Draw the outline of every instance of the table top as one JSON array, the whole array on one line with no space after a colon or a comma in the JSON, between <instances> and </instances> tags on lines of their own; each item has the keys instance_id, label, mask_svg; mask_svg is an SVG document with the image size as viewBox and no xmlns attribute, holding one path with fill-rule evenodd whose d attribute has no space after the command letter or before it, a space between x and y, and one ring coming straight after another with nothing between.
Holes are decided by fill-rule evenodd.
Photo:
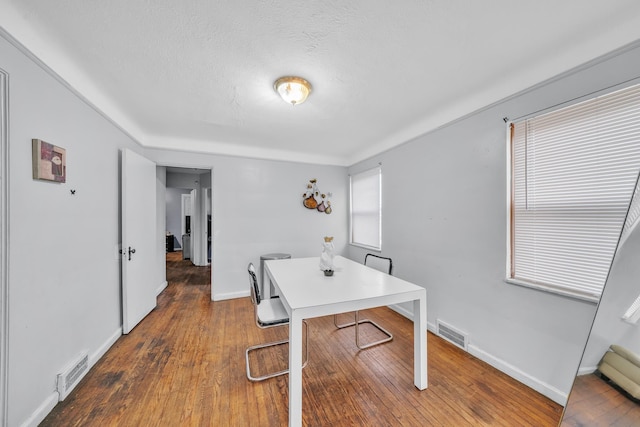
<instances>
[{"instance_id":1,"label":"table top","mask_svg":"<svg viewBox=\"0 0 640 427\"><path fill-rule=\"evenodd\" d=\"M388 297L396 296L408 301L413 293L416 300L421 293L426 292L425 288L387 274L340 256L335 256L334 261L334 276L325 276L319 265L320 257L286 259L265 261L265 265L271 279L280 291L280 296L287 309L292 310L323 306L349 305L356 302L371 307L393 303L393 301L387 301ZM335 308L337 313L341 309Z\"/></svg>"}]
</instances>

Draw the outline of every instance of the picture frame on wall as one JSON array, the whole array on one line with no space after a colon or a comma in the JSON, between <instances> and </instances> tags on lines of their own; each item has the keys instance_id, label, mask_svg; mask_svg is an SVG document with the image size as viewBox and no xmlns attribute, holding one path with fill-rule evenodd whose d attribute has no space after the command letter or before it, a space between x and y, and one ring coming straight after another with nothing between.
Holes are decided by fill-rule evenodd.
<instances>
[{"instance_id":1,"label":"picture frame on wall","mask_svg":"<svg viewBox=\"0 0 640 427\"><path fill-rule=\"evenodd\" d=\"M62 148L38 139L32 139L33 167L33 179L45 180L62 183L66 182L66 150Z\"/></svg>"}]
</instances>

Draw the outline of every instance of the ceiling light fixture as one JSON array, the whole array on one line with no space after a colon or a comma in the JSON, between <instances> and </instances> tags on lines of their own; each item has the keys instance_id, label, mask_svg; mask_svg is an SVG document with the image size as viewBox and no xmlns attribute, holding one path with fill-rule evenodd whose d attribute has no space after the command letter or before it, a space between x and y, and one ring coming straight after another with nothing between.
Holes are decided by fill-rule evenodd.
<instances>
[{"instance_id":1,"label":"ceiling light fixture","mask_svg":"<svg viewBox=\"0 0 640 427\"><path fill-rule=\"evenodd\" d=\"M274 86L275 91L280 95L285 102L295 105L303 103L311 92L312 88L311 84L306 80L302 78L293 76L287 76L279 78L275 81Z\"/></svg>"}]
</instances>

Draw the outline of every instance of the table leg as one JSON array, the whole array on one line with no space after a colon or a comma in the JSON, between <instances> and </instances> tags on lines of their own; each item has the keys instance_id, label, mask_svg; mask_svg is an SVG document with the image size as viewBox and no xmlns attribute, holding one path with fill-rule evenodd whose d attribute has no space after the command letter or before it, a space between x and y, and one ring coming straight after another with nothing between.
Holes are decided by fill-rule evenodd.
<instances>
[{"instance_id":1,"label":"table leg","mask_svg":"<svg viewBox=\"0 0 640 427\"><path fill-rule=\"evenodd\" d=\"M270 299L271 297L271 281L266 269L266 267L263 267L262 281L263 299Z\"/></svg>"},{"instance_id":2,"label":"table leg","mask_svg":"<svg viewBox=\"0 0 640 427\"><path fill-rule=\"evenodd\" d=\"M414 300L413 308L414 316L414 384L418 389L423 390L428 387L427 372L427 325L426 292L420 299Z\"/></svg>"},{"instance_id":3,"label":"table leg","mask_svg":"<svg viewBox=\"0 0 640 427\"><path fill-rule=\"evenodd\" d=\"M302 325L302 319L294 312L290 315L289 334L289 427L293 427L302 426L302 356L303 352Z\"/></svg>"}]
</instances>

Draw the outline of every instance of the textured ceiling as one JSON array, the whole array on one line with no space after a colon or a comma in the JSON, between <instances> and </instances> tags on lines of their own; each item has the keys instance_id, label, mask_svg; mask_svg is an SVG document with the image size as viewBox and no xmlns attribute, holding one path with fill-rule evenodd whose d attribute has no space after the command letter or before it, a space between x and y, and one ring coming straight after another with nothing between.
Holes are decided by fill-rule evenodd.
<instances>
[{"instance_id":1,"label":"textured ceiling","mask_svg":"<svg viewBox=\"0 0 640 427\"><path fill-rule=\"evenodd\" d=\"M72 87L144 146L329 164L348 165L378 153L640 38L640 3L636 0L539 0L532 2L505 0L396 0L316 0L312 1L258 0L227 1L199 0L0 0L0 26L64 79ZM277 77L294 74L311 81L314 90L306 103L292 108L279 99L272 86Z\"/></svg>"}]
</instances>

